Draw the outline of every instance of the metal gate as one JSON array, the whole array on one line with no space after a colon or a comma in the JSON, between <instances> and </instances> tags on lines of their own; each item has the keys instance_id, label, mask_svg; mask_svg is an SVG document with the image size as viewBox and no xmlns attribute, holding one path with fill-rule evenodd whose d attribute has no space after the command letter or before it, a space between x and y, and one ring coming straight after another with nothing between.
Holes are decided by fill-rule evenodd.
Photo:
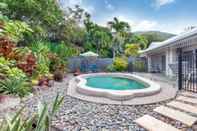
<instances>
[{"instance_id":1,"label":"metal gate","mask_svg":"<svg viewBox=\"0 0 197 131\"><path fill-rule=\"evenodd\" d=\"M197 92L197 51L193 52L195 51L182 52L181 48L180 50L179 48L178 65L178 81L179 89L182 89L193 92Z\"/></svg>"}]
</instances>

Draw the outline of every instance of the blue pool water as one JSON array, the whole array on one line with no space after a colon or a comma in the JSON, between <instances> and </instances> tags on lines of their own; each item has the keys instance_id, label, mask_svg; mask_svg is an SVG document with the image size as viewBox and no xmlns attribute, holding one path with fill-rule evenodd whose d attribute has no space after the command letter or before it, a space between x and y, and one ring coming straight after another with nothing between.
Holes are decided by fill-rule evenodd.
<instances>
[{"instance_id":1,"label":"blue pool water","mask_svg":"<svg viewBox=\"0 0 197 131\"><path fill-rule=\"evenodd\" d=\"M107 89L116 90L126 90L139 89L143 89L147 87L144 84L134 80L126 78L121 77L105 76L95 76L93 77L86 78L87 80L87 81L86 85L93 88Z\"/></svg>"}]
</instances>

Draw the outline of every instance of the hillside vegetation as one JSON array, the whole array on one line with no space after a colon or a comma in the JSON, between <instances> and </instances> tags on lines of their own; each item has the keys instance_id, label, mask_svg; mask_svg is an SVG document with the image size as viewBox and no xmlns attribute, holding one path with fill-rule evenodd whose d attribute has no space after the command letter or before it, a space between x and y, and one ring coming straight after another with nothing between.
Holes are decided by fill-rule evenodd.
<instances>
[{"instance_id":1,"label":"hillside vegetation","mask_svg":"<svg viewBox=\"0 0 197 131\"><path fill-rule=\"evenodd\" d=\"M148 45L149 47L150 43L155 41L158 42L166 40L176 35L170 33L157 31L145 31L143 32L135 32L135 34L140 35L144 37L148 40Z\"/></svg>"}]
</instances>

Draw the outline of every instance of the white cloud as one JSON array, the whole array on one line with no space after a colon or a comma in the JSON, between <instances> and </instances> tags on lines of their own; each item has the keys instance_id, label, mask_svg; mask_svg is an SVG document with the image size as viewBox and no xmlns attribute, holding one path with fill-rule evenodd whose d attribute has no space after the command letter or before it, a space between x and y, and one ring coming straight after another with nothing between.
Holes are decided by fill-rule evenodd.
<instances>
[{"instance_id":1,"label":"white cloud","mask_svg":"<svg viewBox=\"0 0 197 131\"><path fill-rule=\"evenodd\" d=\"M103 1L105 2L105 5L106 9L113 11L115 8L112 4L110 4L108 0Z\"/></svg>"},{"instance_id":2,"label":"white cloud","mask_svg":"<svg viewBox=\"0 0 197 131\"><path fill-rule=\"evenodd\" d=\"M135 22L132 27L133 27L133 30L136 31L143 30L144 31L151 30L155 30L157 28L158 24L156 21L144 20L140 20L142 21Z\"/></svg>"},{"instance_id":3,"label":"white cloud","mask_svg":"<svg viewBox=\"0 0 197 131\"><path fill-rule=\"evenodd\" d=\"M154 1L153 6L157 8L161 8L159 7L164 6L175 2L175 0L152 0Z\"/></svg>"},{"instance_id":4,"label":"white cloud","mask_svg":"<svg viewBox=\"0 0 197 131\"><path fill-rule=\"evenodd\" d=\"M135 18L135 20L126 16L126 15L118 14L116 14L112 15L109 17L101 19L103 20L97 21L98 24L102 26L106 26L108 21L114 20L112 19L116 16L120 21L123 21L128 22L131 27L132 31L143 31L154 30L158 30L156 29L160 26L159 25L157 21L149 20L136 20Z\"/></svg>"},{"instance_id":5,"label":"white cloud","mask_svg":"<svg viewBox=\"0 0 197 131\"><path fill-rule=\"evenodd\" d=\"M65 10L68 6L69 7L73 8L74 6L78 5L82 8L87 12L91 14L93 14L95 10L93 6L89 5L86 5L84 2L84 0L59 0L59 2L62 8L63 7Z\"/></svg>"}]
</instances>

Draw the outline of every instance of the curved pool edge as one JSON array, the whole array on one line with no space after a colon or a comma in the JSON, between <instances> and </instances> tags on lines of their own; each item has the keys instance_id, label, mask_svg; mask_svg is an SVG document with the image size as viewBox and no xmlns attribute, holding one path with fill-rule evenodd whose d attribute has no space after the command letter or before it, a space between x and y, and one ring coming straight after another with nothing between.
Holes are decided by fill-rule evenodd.
<instances>
[{"instance_id":1,"label":"curved pool edge","mask_svg":"<svg viewBox=\"0 0 197 131\"><path fill-rule=\"evenodd\" d=\"M104 97L114 100L118 100L120 101L127 100L131 99L135 97L139 97L153 95L160 92L161 90L161 88L159 84L150 80L133 74L123 73L94 73L90 74L86 74L78 76L76 78L78 81L76 90L80 93L91 96ZM133 79L139 82L141 82L147 86L150 86L148 87L143 89L125 90L122 91L118 90L103 89L88 87L86 84L87 80L86 79L87 77L96 76L102 76L104 75L121 77L126 78Z\"/></svg>"}]
</instances>

